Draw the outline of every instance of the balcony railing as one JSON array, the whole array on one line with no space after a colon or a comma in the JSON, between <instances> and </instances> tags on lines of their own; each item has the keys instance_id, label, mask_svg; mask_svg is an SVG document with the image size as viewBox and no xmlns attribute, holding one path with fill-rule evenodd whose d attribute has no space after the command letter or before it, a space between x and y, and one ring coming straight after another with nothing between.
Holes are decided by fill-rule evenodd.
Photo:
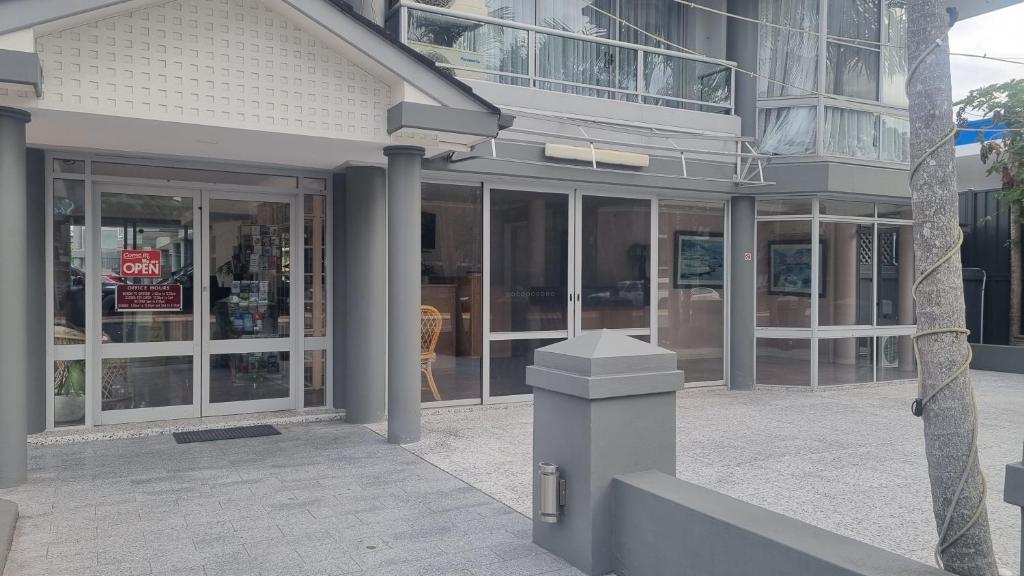
<instances>
[{"instance_id":1,"label":"balcony railing","mask_svg":"<svg viewBox=\"0 0 1024 576\"><path fill-rule=\"evenodd\" d=\"M393 28L404 42L461 78L682 109L724 114L733 114L735 70L731 63L672 51L568 32L486 16L461 12L403 0L391 13Z\"/></svg>"}]
</instances>

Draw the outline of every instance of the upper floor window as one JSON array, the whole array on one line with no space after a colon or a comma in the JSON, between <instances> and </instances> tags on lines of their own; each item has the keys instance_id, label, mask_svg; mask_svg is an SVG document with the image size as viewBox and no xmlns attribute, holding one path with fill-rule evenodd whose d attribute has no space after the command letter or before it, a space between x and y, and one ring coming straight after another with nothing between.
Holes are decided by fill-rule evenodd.
<instances>
[{"instance_id":1,"label":"upper floor window","mask_svg":"<svg viewBox=\"0 0 1024 576\"><path fill-rule=\"evenodd\" d=\"M398 4L405 26L401 30L407 43L459 77L617 100L728 114L732 109L732 69L721 62L689 54L684 46L683 26L685 6L672 0L401 0ZM493 22L495 18L509 23Z\"/></svg>"},{"instance_id":2,"label":"upper floor window","mask_svg":"<svg viewBox=\"0 0 1024 576\"><path fill-rule=\"evenodd\" d=\"M906 0L760 0L759 68L759 127L762 151L783 155L823 155L898 162L907 162L906 96L904 86L906 75Z\"/></svg>"}]
</instances>

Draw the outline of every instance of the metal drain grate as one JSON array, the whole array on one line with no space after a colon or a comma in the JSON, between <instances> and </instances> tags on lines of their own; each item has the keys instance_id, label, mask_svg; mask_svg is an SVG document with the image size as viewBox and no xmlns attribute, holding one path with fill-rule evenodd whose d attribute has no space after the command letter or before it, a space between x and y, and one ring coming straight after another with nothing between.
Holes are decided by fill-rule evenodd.
<instances>
[{"instance_id":1,"label":"metal drain grate","mask_svg":"<svg viewBox=\"0 0 1024 576\"><path fill-rule=\"evenodd\" d=\"M280 435L280 431L271 425L254 425L238 427L180 432L173 433L173 437L178 444L247 438L267 436Z\"/></svg>"}]
</instances>

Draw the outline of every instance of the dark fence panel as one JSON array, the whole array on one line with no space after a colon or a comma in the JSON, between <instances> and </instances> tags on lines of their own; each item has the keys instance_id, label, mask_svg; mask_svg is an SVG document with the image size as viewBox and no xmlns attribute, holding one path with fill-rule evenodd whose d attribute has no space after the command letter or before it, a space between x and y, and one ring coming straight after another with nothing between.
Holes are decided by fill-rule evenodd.
<instances>
[{"instance_id":1,"label":"dark fence panel","mask_svg":"<svg viewBox=\"0 0 1024 576\"><path fill-rule=\"evenodd\" d=\"M972 334L969 340L973 343L980 343L982 335L985 344L1010 345L1009 307L1010 293L1010 257L1009 234L1010 219L1007 204L999 199L999 190L973 191L960 193L960 224L966 235L961 253L963 267L982 269L987 274L984 299L984 334ZM980 309L980 302L968 302L968 308Z\"/></svg>"}]
</instances>

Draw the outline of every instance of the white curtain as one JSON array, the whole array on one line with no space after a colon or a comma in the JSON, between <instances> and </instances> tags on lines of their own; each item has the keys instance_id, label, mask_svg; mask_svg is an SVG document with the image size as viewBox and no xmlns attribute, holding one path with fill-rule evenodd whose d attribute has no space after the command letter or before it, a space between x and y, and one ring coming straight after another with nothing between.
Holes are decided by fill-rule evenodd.
<instances>
[{"instance_id":1,"label":"white curtain","mask_svg":"<svg viewBox=\"0 0 1024 576\"><path fill-rule=\"evenodd\" d=\"M815 107L794 107L792 108L781 108L763 109L759 111L759 122L761 129L760 151L767 154L784 155L808 155L814 153L816 144L816 123L817 119Z\"/></svg>"},{"instance_id":2,"label":"white curtain","mask_svg":"<svg viewBox=\"0 0 1024 576\"><path fill-rule=\"evenodd\" d=\"M827 26L829 36L841 38L837 41L829 41L827 49L827 91L839 95L874 100L878 100L878 84L880 51L876 44L855 45L857 40L880 42L880 0L830 0L828 4L828 17Z\"/></svg>"},{"instance_id":3,"label":"white curtain","mask_svg":"<svg viewBox=\"0 0 1024 576\"><path fill-rule=\"evenodd\" d=\"M824 151L825 155L835 155L866 159L879 159L879 145L878 128L879 116L874 113L849 109L825 107Z\"/></svg>"},{"instance_id":4,"label":"white curtain","mask_svg":"<svg viewBox=\"0 0 1024 576\"><path fill-rule=\"evenodd\" d=\"M882 90L881 99L883 103L907 108L908 102L905 90L905 82L908 68L906 48L907 34L907 20L905 0L888 0L887 21L887 32L886 43L890 45L882 48Z\"/></svg>"},{"instance_id":5,"label":"white curtain","mask_svg":"<svg viewBox=\"0 0 1024 576\"><path fill-rule=\"evenodd\" d=\"M885 161L909 163L910 159L909 126L909 119L883 115L881 119L882 126L881 135L880 158Z\"/></svg>"},{"instance_id":6,"label":"white curtain","mask_svg":"<svg viewBox=\"0 0 1024 576\"><path fill-rule=\"evenodd\" d=\"M794 95L807 95L806 89L812 90L816 87L817 64L817 35L763 25L760 28L759 72L763 78L759 79L759 94L763 97L772 97ZM791 28L818 31L818 0L762 0L760 6L760 18L764 21ZM765 81L766 77L798 88L791 88L780 83Z\"/></svg>"}]
</instances>

